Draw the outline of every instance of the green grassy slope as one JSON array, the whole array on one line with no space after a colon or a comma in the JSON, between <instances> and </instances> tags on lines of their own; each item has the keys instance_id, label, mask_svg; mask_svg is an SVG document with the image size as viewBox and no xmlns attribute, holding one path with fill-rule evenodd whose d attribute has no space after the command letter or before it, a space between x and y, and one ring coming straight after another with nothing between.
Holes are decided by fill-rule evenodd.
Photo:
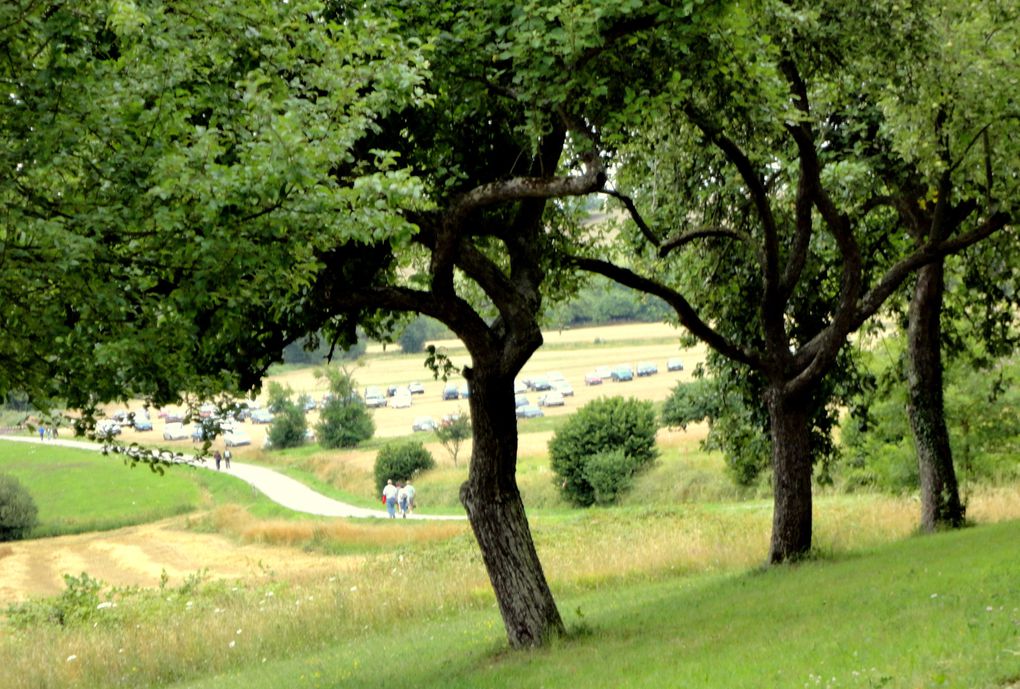
<instances>
[{"instance_id":1,"label":"green grassy slope","mask_svg":"<svg viewBox=\"0 0 1020 689\"><path fill-rule=\"evenodd\" d=\"M419 625L412 610L382 630L373 629L314 651L298 649L286 660L255 663L234 673L176 686L194 688L358 687L363 689L408 684L419 689L542 687L553 689L640 687L757 688L856 687L989 689L1015 687L1020 680L1020 523L1011 522L901 542L870 552L765 571L726 576L683 578L615 586L559 600L576 635L544 651L507 653L496 610L470 611Z\"/></svg>"}]
</instances>

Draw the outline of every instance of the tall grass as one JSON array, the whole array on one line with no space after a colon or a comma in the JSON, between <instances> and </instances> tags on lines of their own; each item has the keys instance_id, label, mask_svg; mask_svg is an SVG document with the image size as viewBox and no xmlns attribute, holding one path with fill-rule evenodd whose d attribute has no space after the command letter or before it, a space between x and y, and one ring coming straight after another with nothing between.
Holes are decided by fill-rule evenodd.
<instances>
[{"instance_id":1,"label":"tall grass","mask_svg":"<svg viewBox=\"0 0 1020 689\"><path fill-rule=\"evenodd\" d=\"M207 581L159 591L103 590L100 600L118 604L101 610L91 601L84 622L62 626L37 620L18 627L14 614L0 627L0 665L5 689L165 685L311 655L349 639L373 636L388 649L395 629L409 615L420 634L433 634L433 625L468 624L474 635L482 623L489 644L500 645L501 631L489 583L475 543L465 524L346 523L330 521L286 522L259 519L239 511L221 511L222 527L238 538L352 553L336 560L333 574L277 581L271 572L245 582ZM770 527L770 509L767 500L700 506L639 507L556 512L532 520L536 541L547 574L564 611L575 610L574 597L585 597L584 607L612 607L614 599L650 582L669 581L688 589L706 576L751 571L764 561ZM827 559L838 561L848 554L874 549L913 532L917 509L912 500L870 496L821 497L816 505L817 541ZM972 513L993 520L1020 518L1020 505L1001 490L972 497ZM349 666L327 665L322 667L323 686L347 686L335 679L345 672L362 677ZM29 604L46 608L53 600Z\"/></svg>"}]
</instances>

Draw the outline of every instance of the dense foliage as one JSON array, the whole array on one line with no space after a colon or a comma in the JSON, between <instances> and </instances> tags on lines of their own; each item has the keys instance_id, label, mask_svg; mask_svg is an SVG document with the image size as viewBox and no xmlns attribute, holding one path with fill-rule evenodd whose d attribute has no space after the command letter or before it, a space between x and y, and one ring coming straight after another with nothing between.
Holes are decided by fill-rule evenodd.
<instances>
[{"instance_id":1,"label":"dense foliage","mask_svg":"<svg viewBox=\"0 0 1020 689\"><path fill-rule=\"evenodd\" d=\"M334 398L322 403L319 413L319 422L316 427L318 442L323 448L352 448L373 437L375 430L375 423L371 413L361 401Z\"/></svg>"},{"instance_id":2,"label":"dense foliage","mask_svg":"<svg viewBox=\"0 0 1020 689\"><path fill-rule=\"evenodd\" d=\"M273 420L268 431L268 438L273 449L281 449L299 447L306 442L307 420L304 409L298 404L288 398L275 405Z\"/></svg>"},{"instance_id":3,"label":"dense foliage","mask_svg":"<svg viewBox=\"0 0 1020 689\"><path fill-rule=\"evenodd\" d=\"M656 459L655 436L657 428L656 415L651 402L630 398L612 397L598 399L583 406L558 429L549 444L551 466L563 496L573 504L581 506L612 502L634 474L649 466Z\"/></svg>"},{"instance_id":4,"label":"dense foliage","mask_svg":"<svg viewBox=\"0 0 1020 689\"><path fill-rule=\"evenodd\" d=\"M5 474L0 474L0 542L18 540L25 537L38 524L38 510L34 500L29 492L15 477Z\"/></svg>"},{"instance_id":5,"label":"dense foliage","mask_svg":"<svg viewBox=\"0 0 1020 689\"><path fill-rule=\"evenodd\" d=\"M953 452L961 484L1011 480L1020 475L1020 363L1011 357L989 362L986 368L976 368L971 362L959 361L947 369L945 392L946 414L953 444ZM907 418L905 384L897 374L901 365L902 343L889 337L879 343L870 359L869 365L878 375L880 384L863 402L864 415L845 418L841 430L843 456L834 470L834 478L849 490L872 488L896 492L917 490L919 477L916 453Z\"/></svg>"},{"instance_id":6,"label":"dense foliage","mask_svg":"<svg viewBox=\"0 0 1020 689\"><path fill-rule=\"evenodd\" d=\"M420 441L404 441L385 444L378 452L374 467L374 475L377 492L381 492L390 479L394 482L411 480L420 473L435 468L435 461L431 454Z\"/></svg>"}]
</instances>

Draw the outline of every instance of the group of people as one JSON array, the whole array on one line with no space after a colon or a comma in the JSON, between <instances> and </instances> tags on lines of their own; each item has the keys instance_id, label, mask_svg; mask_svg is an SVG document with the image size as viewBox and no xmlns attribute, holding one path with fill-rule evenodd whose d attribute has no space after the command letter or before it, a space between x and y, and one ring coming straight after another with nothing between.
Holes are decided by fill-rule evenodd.
<instances>
[{"instance_id":1,"label":"group of people","mask_svg":"<svg viewBox=\"0 0 1020 689\"><path fill-rule=\"evenodd\" d=\"M220 470L221 464L223 462L225 469L230 469L232 453L228 448L221 454L220 450L216 450L213 455L216 470Z\"/></svg>"},{"instance_id":2,"label":"group of people","mask_svg":"<svg viewBox=\"0 0 1020 689\"><path fill-rule=\"evenodd\" d=\"M398 481L395 485L392 479L388 479L382 493L382 501L386 506L389 518L395 518L398 508L402 518L405 518L414 511L415 503L415 489L409 480L405 482Z\"/></svg>"}]
</instances>

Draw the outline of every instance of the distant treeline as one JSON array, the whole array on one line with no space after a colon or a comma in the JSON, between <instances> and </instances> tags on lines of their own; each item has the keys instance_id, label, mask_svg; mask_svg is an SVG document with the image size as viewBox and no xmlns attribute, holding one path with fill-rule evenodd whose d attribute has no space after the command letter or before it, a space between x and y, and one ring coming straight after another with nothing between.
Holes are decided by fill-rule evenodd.
<instances>
[{"instance_id":1,"label":"distant treeline","mask_svg":"<svg viewBox=\"0 0 1020 689\"><path fill-rule=\"evenodd\" d=\"M584 288L571 300L557 305L550 310L545 319L547 326L553 329L562 329L571 327L604 325L616 322L661 322L676 314L664 302L656 297L641 295L612 281L599 277Z\"/></svg>"},{"instance_id":2,"label":"distant treeline","mask_svg":"<svg viewBox=\"0 0 1020 689\"><path fill-rule=\"evenodd\" d=\"M663 322L674 312L659 298L639 294L612 281L599 277L580 290L574 298L551 308L545 317L545 327L558 330L574 327L605 325L620 322ZM422 351L428 340L453 338L452 332L431 318L420 316L407 323L394 339L404 352L413 353ZM284 364L323 364L329 351L329 345L321 341L316 348L306 351L304 342L298 340L284 349ZM338 361L356 359L365 353L367 338L360 334L358 343L348 351L336 350L332 358Z\"/></svg>"}]
</instances>

